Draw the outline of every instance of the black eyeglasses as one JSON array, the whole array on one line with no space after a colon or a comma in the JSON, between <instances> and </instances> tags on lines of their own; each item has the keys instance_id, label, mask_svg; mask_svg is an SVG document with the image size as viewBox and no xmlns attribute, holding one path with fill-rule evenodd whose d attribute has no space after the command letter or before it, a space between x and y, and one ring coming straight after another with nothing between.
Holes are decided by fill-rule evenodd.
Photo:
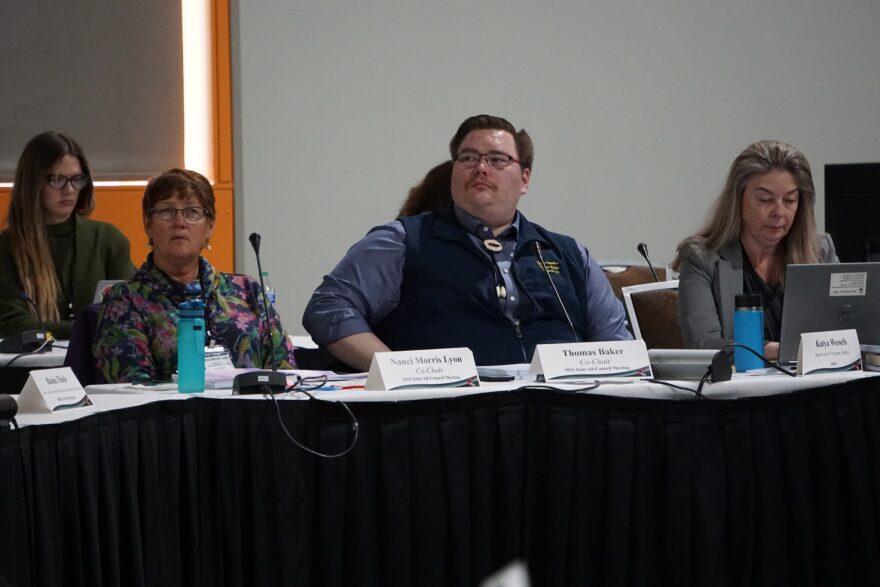
<instances>
[{"instance_id":1,"label":"black eyeglasses","mask_svg":"<svg viewBox=\"0 0 880 587\"><path fill-rule=\"evenodd\" d=\"M151 209L150 213L162 221L167 222L171 222L176 218L178 213L181 213L185 221L189 224L193 224L198 222L204 218L207 214L207 210L202 207L187 207L183 208L164 207Z\"/></svg>"},{"instance_id":2,"label":"black eyeglasses","mask_svg":"<svg viewBox=\"0 0 880 587\"><path fill-rule=\"evenodd\" d=\"M75 189L79 190L88 185L90 178L87 174L82 174L71 176L67 176L56 174L49 174L47 177L47 182L50 187L57 190L61 190L65 188L68 183Z\"/></svg>"},{"instance_id":3,"label":"black eyeglasses","mask_svg":"<svg viewBox=\"0 0 880 587\"><path fill-rule=\"evenodd\" d=\"M469 168L476 167L484 157L489 166L498 170L504 169L512 163L519 163L521 162L510 155L502 153L494 152L484 154L473 151L464 151L455 156L455 161L462 166Z\"/></svg>"}]
</instances>

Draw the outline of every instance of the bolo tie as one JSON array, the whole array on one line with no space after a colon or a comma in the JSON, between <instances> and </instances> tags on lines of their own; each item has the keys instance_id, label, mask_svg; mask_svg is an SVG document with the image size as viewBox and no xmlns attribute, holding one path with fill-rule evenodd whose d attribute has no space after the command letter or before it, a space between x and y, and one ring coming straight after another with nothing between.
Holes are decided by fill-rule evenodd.
<instances>
[{"instance_id":1,"label":"bolo tie","mask_svg":"<svg viewBox=\"0 0 880 587\"><path fill-rule=\"evenodd\" d=\"M497 254L503 251L503 245L497 240L493 238L487 238L482 241L484 248L489 252L495 283L496 294L499 299L507 299L507 293L503 278L497 262Z\"/></svg>"}]
</instances>

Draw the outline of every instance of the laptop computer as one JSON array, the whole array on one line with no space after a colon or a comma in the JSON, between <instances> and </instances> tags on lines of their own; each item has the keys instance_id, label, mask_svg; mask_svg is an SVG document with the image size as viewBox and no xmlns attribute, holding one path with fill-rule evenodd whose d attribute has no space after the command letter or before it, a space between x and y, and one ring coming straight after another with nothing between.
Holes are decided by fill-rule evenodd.
<instances>
[{"instance_id":1,"label":"laptop computer","mask_svg":"<svg viewBox=\"0 0 880 587\"><path fill-rule=\"evenodd\" d=\"M117 283L124 281L125 280L100 280L97 284L95 290L93 298L93 303L99 303L103 300L104 295L108 289Z\"/></svg>"},{"instance_id":2,"label":"laptop computer","mask_svg":"<svg viewBox=\"0 0 880 587\"><path fill-rule=\"evenodd\" d=\"M880 344L880 262L788 265L786 269L785 290L780 337L779 364L789 364L796 362L801 333L853 329L857 331L860 344Z\"/></svg>"}]
</instances>

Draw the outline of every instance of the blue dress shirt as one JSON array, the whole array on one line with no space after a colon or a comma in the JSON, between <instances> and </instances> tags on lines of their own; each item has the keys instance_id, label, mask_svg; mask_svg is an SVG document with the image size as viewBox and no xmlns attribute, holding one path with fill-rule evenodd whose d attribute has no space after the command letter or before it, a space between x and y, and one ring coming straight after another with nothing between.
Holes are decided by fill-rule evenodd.
<instances>
[{"instance_id":1,"label":"blue dress shirt","mask_svg":"<svg viewBox=\"0 0 880 587\"><path fill-rule=\"evenodd\" d=\"M304 312L303 325L318 345L325 345L352 335L372 331L371 325L378 324L396 308L400 300L406 249L406 235L402 223L396 220L370 230L366 236L354 245L315 291ZM579 244L584 269L585 297L590 323L583 329L592 341L631 339L625 325L625 314L621 303L616 299L604 273L585 248ZM515 325L520 295L510 273L510 266L519 230L520 216L518 212L512 225L496 238L504 247L496 258L507 292L507 299L498 299L504 313ZM491 229L474 217L454 205L455 217L469 234L475 248L489 256L482 244L483 239L492 237Z\"/></svg>"}]
</instances>

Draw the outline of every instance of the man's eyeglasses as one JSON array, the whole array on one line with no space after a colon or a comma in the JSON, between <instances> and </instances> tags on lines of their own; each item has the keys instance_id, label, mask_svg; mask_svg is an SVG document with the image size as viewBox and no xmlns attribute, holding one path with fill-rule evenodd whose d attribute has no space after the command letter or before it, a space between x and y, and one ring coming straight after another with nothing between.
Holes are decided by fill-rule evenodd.
<instances>
[{"instance_id":1,"label":"man's eyeglasses","mask_svg":"<svg viewBox=\"0 0 880 587\"><path fill-rule=\"evenodd\" d=\"M521 162L508 154L493 152L484 154L473 151L464 151L455 156L455 161L459 164L467 168L472 168L477 166L484 157L488 165L493 168L499 170L504 169L512 163L519 163Z\"/></svg>"},{"instance_id":2,"label":"man's eyeglasses","mask_svg":"<svg viewBox=\"0 0 880 587\"><path fill-rule=\"evenodd\" d=\"M55 174L49 174L47 177L47 182L50 187L57 190L61 190L65 188L68 183L75 189L79 190L88 185L90 179L88 175L82 174L71 176L67 176Z\"/></svg>"},{"instance_id":3,"label":"man's eyeglasses","mask_svg":"<svg viewBox=\"0 0 880 587\"><path fill-rule=\"evenodd\" d=\"M181 208L164 207L151 209L150 213L163 222L171 222L176 218L178 213L181 213L185 221L189 224L195 224L204 218L207 214L207 210L202 207L189 207Z\"/></svg>"}]
</instances>

